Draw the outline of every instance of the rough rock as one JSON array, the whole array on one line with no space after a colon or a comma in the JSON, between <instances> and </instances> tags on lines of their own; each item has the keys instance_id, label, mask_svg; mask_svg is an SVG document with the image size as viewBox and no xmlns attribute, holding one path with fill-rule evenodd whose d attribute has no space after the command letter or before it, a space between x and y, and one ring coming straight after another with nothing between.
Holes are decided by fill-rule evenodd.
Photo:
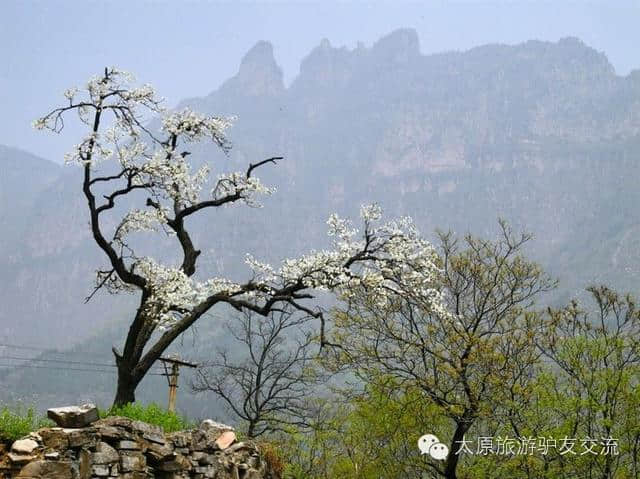
<instances>
[{"instance_id":1,"label":"rough rock","mask_svg":"<svg viewBox=\"0 0 640 479\"><path fill-rule=\"evenodd\" d=\"M18 454L24 454L28 455L34 452L34 450L38 448L38 444L35 440L31 439L23 439L14 442L11 447L11 452Z\"/></svg>"},{"instance_id":2,"label":"rough rock","mask_svg":"<svg viewBox=\"0 0 640 479\"><path fill-rule=\"evenodd\" d=\"M99 419L97 407L92 404L86 404L81 406L71 406L49 409L47 412L48 417L52 420L59 426L65 428L82 428L98 420Z\"/></svg>"},{"instance_id":3,"label":"rough rock","mask_svg":"<svg viewBox=\"0 0 640 479\"><path fill-rule=\"evenodd\" d=\"M10 460L12 464L20 464L28 462L34 460L38 456L32 455L18 454L11 452L7 454L8 459Z\"/></svg>"},{"instance_id":4,"label":"rough rock","mask_svg":"<svg viewBox=\"0 0 640 479\"><path fill-rule=\"evenodd\" d=\"M22 468L16 477L21 478L59 479L72 479L73 477L71 463L66 461L56 461L38 460L29 463Z\"/></svg>"},{"instance_id":5,"label":"rough rock","mask_svg":"<svg viewBox=\"0 0 640 479\"><path fill-rule=\"evenodd\" d=\"M215 444L219 449L224 450L228 448L236 439L236 434L232 431L225 431L216 439Z\"/></svg>"},{"instance_id":6,"label":"rough rock","mask_svg":"<svg viewBox=\"0 0 640 479\"><path fill-rule=\"evenodd\" d=\"M96 452L92 453L91 460L94 465L102 465L111 464L115 463L119 461L120 457L117 450L108 444L104 442L98 442L96 448Z\"/></svg>"},{"instance_id":7,"label":"rough rock","mask_svg":"<svg viewBox=\"0 0 640 479\"><path fill-rule=\"evenodd\" d=\"M213 429L221 431L232 431L235 429L228 425L222 423L216 422L210 419L206 419L200 423L199 429L203 431L209 431Z\"/></svg>"},{"instance_id":8,"label":"rough rock","mask_svg":"<svg viewBox=\"0 0 640 479\"><path fill-rule=\"evenodd\" d=\"M45 446L52 449L61 450L67 448L69 444L69 440L67 435L62 428L52 428L48 429L45 429L41 431L40 435Z\"/></svg>"},{"instance_id":9,"label":"rough rock","mask_svg":"<svg viewBox=\"0 0 640 479\"><path fill-rule=\"evenodd\" d=\"M159 427L120 417L112 417L93 422L91 426L82 428L44 428L15 443L10 451L0 444L0 479L28 478L59 479L146 479L154 477L169 479L195 478L204 479L280 479L263 457L255 444L251 442L236 442L236 436L232 427L209 420L203 422L198 429L164 434Z\"/></svg>"}]
</instances>

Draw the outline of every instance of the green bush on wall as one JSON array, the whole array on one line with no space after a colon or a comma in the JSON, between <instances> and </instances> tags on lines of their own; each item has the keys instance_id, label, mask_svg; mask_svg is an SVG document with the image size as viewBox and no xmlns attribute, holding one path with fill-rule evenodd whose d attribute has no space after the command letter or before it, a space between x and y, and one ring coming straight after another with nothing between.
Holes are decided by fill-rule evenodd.
<instances>
[{"instance_id":1,"label":"green bush on wall","mask_svg":"<svg viewBox=\"0 0 640 479\"><path fill-rule=\"evenodd\" d=\"M106 411L100 411L100 417L121 416L162 427L165 432L172 432L194 428L194 424L186 418L167 410L155 403L144 405L137 403L133 403L122 406L112 408Z\"/></svg>"},{"instance_id":2,"label":"green bush on wall","mask_svg":"<svg viewBox=\"0 0 640 479\"><path fill-rule=\"evenodd\" d=\"M37 414L32 407L25 408L4 406L0 408L0 442L11 442L21 438L27 435L32 431L36 430L42 427L49 426L53 424L43 416Z\"/></svg>"}]
</instances>

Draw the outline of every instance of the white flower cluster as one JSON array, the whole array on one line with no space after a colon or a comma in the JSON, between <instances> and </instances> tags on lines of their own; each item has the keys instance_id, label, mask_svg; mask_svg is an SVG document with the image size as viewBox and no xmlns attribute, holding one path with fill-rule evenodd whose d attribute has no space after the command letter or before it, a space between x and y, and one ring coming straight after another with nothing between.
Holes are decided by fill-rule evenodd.
<instances>
[{"instance_id":1,"label":"white flower cluster","mask_svg":"<svg viewBox=\"0 0 640 479\"><path fill-rule=\"evenodd\" d=\"M47 128L48 124L47 119L43 117L36 119L32 121L32 126L34 129L41 130Z\"/></svg>"},{"instance_id":2,"label":"white flower cluster","mask_svg":"<svg viewBox=\"0 0 640 479\"><path fill-rule=\"evenodd\" d=\"M276 281L276 273L271 265L261 262L248 253L246 256L245 263L255 272L254 281L259 284L264 284L271 283Z\"/></svg>"},{"instance_id":3,"label":"white flower cluster","mask_svg":"<svg viewBox=\"0 0 640 479\"><path fill-rule=\"evenodd\" d=\"M140 103L145 103L155 101L156 95L155 89L149 84L145 84L138 87L132 88L125 90L121 93L121 98L125 101L135 102ZM162 107L159 111L163 111Z\"/></svg>"},{"instance_id":4,"label":"white flower cluster","mask_svg":"<svg viewBox=\"0 0 640 479\"><path fill-rule=\"evenodd\" d=\"M104 131L104 139L114 148L116 155L116 159L123 169L134 169L138 170L140 165L149 160L150 154L148 153L149 145L138 136L130 135L121 124L117 123Z\"/></svg>"},{"instance_id":5,"label":"white flower cluster","mask_svg":"<svg viewBox=\"0 0 640 479\"><path fill-rule=\"evenodd\" d=\"M115 91L124 91L128 90L129 85L135 81L135 77L131 73L112 67L108 69L108 77L101 75L94 76L86 83L86 90L91 100L96 103L100 103L107 95L111 94ZM77 91L77 89L72 96L73 97Z\"/></svg>"},{"instance_id":6,"label":"white flower cluster","mask_svg":"<svg viewBox=\"0 0 640 479\"><path fill-rule=\"evenodd\" d=\"M135 262L134 270L146 279L152 294L148 302L149 315L157 320L159 326L168 327L183 314L187 313L212 295L221 294L233 295L237 299L250 300L256 302L266 299L277 290L295 285L310 289L331 290L347 299L357 288L363 288L382 305L386 304L392 295L402 295L416 301L442 317L449 315L437 286L440 270L437 265L437 255L433 247L419 236L410 218L404 218L374 227L372 222L379 221L381 213L378 207L364 207L361 213L365 226L363 238L356 240L356 233L349 222L334 215L329 219L330 233L335 237L334 249L315 252L299 258L285 260L280 268L276 270L270 265L259 261L248 254L246 262L254 272L250 288L219 277L200 283L178 269L160 265L150 258L143 258ZM138 228L150 227L157 218L137 212L132 212L130 217L136 219Z\"/></svg>"},{"instance_id":7,"label":"white flower cluster","mask_svg":"<svg viewBox=\"0 0 640 479\"><path fill-rule=\"evenodd\" d=\"M74 146L72 150L64 155L64 160L65 164L75 163L84 164L88 162L95 165L97 162L110 159L113 155L114 151L104 143L98 133L92 133L83 138L82 142Z\"/></svg>"},{"instance_id":8,"label":"white flower cluster","mask_svg":"<svg viewBox=\"0 0 640 479\"><path fill-rule=\"evenodd\" d=\"M68 100L73 101L75 95L78 93L79 89L77 87L73 87L64 91L64 95Z\"/></svg>"},{"instance_id":9,"label":"white flower cluster","mask_svg":"<svg viewBox=\"0 0 640 479\"><path fill-rule=\"evenodd\" d=\"M410 219L404 218L394 222L379 224L383 211L376 205L363 206L360 213L364 224L362 235L345 219L332 215L327 222L333 242L332 249L314 252L300 258L286 260L278 270L249 256L246 260L254 272L254 279L243 286L224 279L197 282L176 268L161 266L150 258L135 259L132 268L146 280L152 296L148 304L160 324L168 324L212 295L225 293L244 300L258 303L282 288L299 291L303 288L332 290L347 298L355 288L366 289L383 305L392 294L409 295L437 309L441 302L435 285L439 275L437 256L432 246L421 238ZM91 167L101 159L115 158L123 169L119 174L93 178L88 187L98 180L105 187L119 181L119 196L135 190L146 189L152 199L149 210L133 210L124 217L116 229L113 241L124 248L126 235L135 231L149 231L169 222L168 215L202 203L199 198L211 172L206 165L192 173L187 151L180 153L183 142L211 139L226 152L230 146L224 134L232 119L205 116L187 109L165 115L161 128L168 136L161 140L146 128L138 109L142 107L155 113L162 111L152 86L131 87L133 76L112 68L88 82L84 91L70 89L64 93L70 105L55 110L34 122L34 127L61 131L63 124L62 115L73 109L92 131L94 123L105 131L88 135L65 159ZM252 206L259 206L255 198L257 194L270 194L275 191L247 173L236 172L220 176L211 193L214 199L240 200ZM109 273L107 287L116 289L124 287L115 276ZM106 199L113 205L114 194Z\"/></svg>"},{"instance_id":10,"label":"white flower cluster","mask_svg":"<svg viewBox=\"0 0 640 479\"><path fill-rule=\"evenodd\" d=\"M166 199L170 199L181 206L193 204L199 201L201 191L209 176L210 168L205 164L194 173L191 172L191 166L185 157L176 154L168 149L162 149L157 151L147 160L138 167L139 177L139 182L153 185L152 189L160 196Z\"/></svg>"},{"instance_id":11,"label":"white flower cluster","mask_svg":"<svg viewBox=\"0 0 640 479\"><path fill-rule=\"evenodd\" d=\"M227 140L225 136L225 132L232 124L232 119L205 116L186 108L179 112L175 112L166 116L163 120L162 130L170 134L183 137L191 141L196 141L205 138L209 138L216 142L218 145L223 146L227 144Z\"/></svg>"},{"instance_id":12,"label":"white flower cluster","mask_svg":"<svg viewBox=\"0 0 640 479\"><path fill-rule=\"evenodd\" d=\"M216 278L210 279L205 282L198 282L184 274L181 270L161 265L151 258L146 257L138 260L134 266L135 272L145 278L151 294L146 304L147 314L162 328L168 327L183 314L188 312L212 295L223 293L230 294L236 293L240 288L240 286L224 278Z\"/></svg>"},{"instance_id":13,"label":"white flower cluster","mask_svg":"<svg viewBox=\"0 0 640 479\"><path fill-rule=\"evenodd\" d=\"M159 225L166 224L167 222L168 211L164 209L160 209L142 210L136 209L127 213L115 230L114 237L114 241L122 245L126 236L132 232L157 231Z\"/></svg>"},{"instance_id":14,"label":"white flower cluster","mask_svg":"<svg viewBox=\"0 0 640 479\"><path fill-rule=\"evenodd\" d=\"M255 194L265 194L269 195L276 192L276 188L272 187L268 187L261 183L260 179L253 177L247 177L245 173L237 172L227 174L219 175L217 183L215 187L212 191L213 198L222 198L228 196L238 195L248 206L259 207L262 205L255 199Z\"/></svg>"},{"instance_id":15,"label":"white flower cluster","mask_svg":"<svg viewBox=\"0 0 640 479\"><path fill-rule=\"evenodd\" d=\"M136 186L146 185L155 197L171 200L180 207L192 205L199 201L202 188L208 182L210 170L206 165L193 172L186 153L179 153L180 143L210 138L226 152L230 147L225 132L231 124L232 119L205 116L188 109L167 114L163 118L162 129L169 137L161 140L143 126L144 120L139 111L141 107L155 113L162 112L161 99L156 98L154 89L148 84L133 86L134 77L128 73L111 67L102 75L95 76L88 81L84 89L70 88L63 93L69 101L69 105L55 110L33 122L34 128L60 131L64 125L62 117L69 110L75 110L81 120L93 130L95 113L100 113L102 132L89 134L65 156L65 162L92 166L105 159L115 159L128 174L120 177L124 180L131 179ZM257 179L232 179L221 182L221 187L246 192L248 198L250 192L272 191L263 187Z\"/></svg>"},{"instance_id":16,"label":"white flower cluster","mask_svg":"<svg viewBox=\"0 0 640 479\"><path fill-rule=\"evenodd\" d=\"M347 299L356 288L364 288L382 304L386 303L390 295L396 294L411 297L424 303L440 314L447 314L437 286L440 273L437 252L426 240L422 239L410 218L404 218L377 226L373 225L380 220L382 213L377 205L362 207L361 214L364 224L363 234L358 239L358 233L347 220L332 215L327 222L330 236L334 237L333 249L315 252L300 258L285 260L279 270L275 271L269 266L251 259L247 261L254 271L257 277L274 283L282 287L300 282L308 288L334 290Z\"/></svg>"}]
</instances>

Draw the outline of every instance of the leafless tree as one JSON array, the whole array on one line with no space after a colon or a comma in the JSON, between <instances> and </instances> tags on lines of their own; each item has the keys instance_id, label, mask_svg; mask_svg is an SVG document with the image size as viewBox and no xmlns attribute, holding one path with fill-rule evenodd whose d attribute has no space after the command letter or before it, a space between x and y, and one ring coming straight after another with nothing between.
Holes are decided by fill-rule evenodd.
<instances>
[{"instance_id":1,"label":"leafless tree","mask_svg":"<svg viewBox=\"0 0 640 479\"><path fill-rule=\"evenodd\" d=\"M235 341L232 352L228 349L219 350L216 359L210 361L198 371L192 387L196 392L212 392L224 401L233 414L246 424L248 436L252 438L282 430L287 426L305 424L309 395L322 378L321 372L314 367L313 336L307 325L311 318L288 309L274 312L263 318L248 311L227 324L227 329Z\"/></svg>"}]
</instances>

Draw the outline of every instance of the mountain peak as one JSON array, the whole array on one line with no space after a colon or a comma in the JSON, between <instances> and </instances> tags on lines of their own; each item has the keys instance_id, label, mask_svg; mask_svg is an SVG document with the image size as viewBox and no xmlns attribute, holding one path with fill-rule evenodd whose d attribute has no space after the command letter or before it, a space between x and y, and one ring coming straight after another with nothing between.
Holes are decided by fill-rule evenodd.
<instances>
[{"instance_id":1,"label":"mountain peak","mask_svg":"<svg viewBox=\"0 0 640 479\"><path fill-rule=\"evenodd\" d=\"M283 74L274 57L272 44L265 41L259 41L247 52L241 61L239 70L234 80L245 93L251 96L265 95L270 96L279 93L284 90Z\"/></svg>"},{"instance_id":2,"label":"mountain peak","mask_svg":"<svg viewBox=\"0 0 640 479\"><path fill-rule=\"evenodd\" d=\"M374 44L372 48L373 53L378 57L382 57L386 60L396 63L406 63L420 55L420 47L417 32L413 29L398 29L383 37Z\"/></svg>"},{"instance_id":3,"label":"mountain peak","mask_svg":"<svg viewBox=\"0 0 640 479\"><path fill-rule=\"evenodd\" d=\"M278 67L275 60L273 52L273 47L271 43L266 41L259 41L245 54L241 61L240 68L240 72L247 69L268 68Z\"/></svg>"}]
</instances>

